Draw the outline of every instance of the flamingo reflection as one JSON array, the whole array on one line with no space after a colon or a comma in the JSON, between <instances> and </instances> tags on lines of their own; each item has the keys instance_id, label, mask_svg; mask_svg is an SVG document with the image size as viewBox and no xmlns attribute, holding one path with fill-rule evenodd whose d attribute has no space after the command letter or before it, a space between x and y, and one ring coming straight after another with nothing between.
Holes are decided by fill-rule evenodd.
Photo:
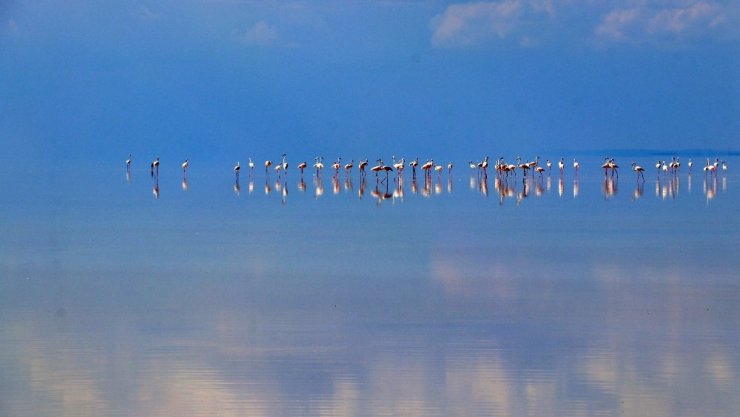
<instances>
[{"instance_id":1,"label":"flamingo reflection","mask_svg":"<svg viewBox=\"0 0 740 417\"><path fill-rule=\"evenodd\" d=\"M644 192L644 186L645 182L643 181L637 181L633 193L632 197L632 201L635 201L643 196Z\"/></svg>"},{"instance_id":2,"label":"flamingo reflection","mask_svg":"<svg viewBox=\"0 0 740 417\"><path fill-rule=\"evenodd\" d=\"M158 174L155 178L152 192L155 199L158 199L160 195L160 191L158 183Z\"/></svg>"},{"instance_id":3,"label":"flamingo reflection","mask_svg":"<svg viewBox=\"0 0 740 417\"><path fill-rule=\"evenodd\" d=\"M314 195L316 199L320 198L324 193L323 179L320 175L314 178L314 185L315 189L314 191Z\"/></svg>"}]
</instances>

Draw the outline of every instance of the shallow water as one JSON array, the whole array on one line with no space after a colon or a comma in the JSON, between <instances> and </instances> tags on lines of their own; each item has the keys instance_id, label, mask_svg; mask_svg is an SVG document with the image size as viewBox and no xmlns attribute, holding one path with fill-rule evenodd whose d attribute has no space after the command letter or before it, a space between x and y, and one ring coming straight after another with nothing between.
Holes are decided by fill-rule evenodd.
<instances>
[{"instance_id":1,"label":"shallow water","mask_svg":"<svg viewBox=\"0 0 740 417\"><path fill-rule=\"evenodd\" d=\"M230 167L191 165L185 188L180 170L163 168L156 183L146 168L135 166L129 177L121 166L68 168L54 174L34 173L2 184L0 262L0 416L211 415L459 416L526 415L735 416L739 410L740 335L739 230L740 177L733 170L708 180L696 166L690 179L685 169L673 180L648 169L642 183L626 168L619 179L604 178L599 158L583 158L578 180L571 172L497 182L492 172L485 183L461 164L453 173L412 181L409 171L400 190L396 181L378 182L370 172L364 186L355 170L351 183L325 169L320 182L307 170L303 178L293 169L286 179L241 171L238 190Z\"/></svg>"}]
</instances>

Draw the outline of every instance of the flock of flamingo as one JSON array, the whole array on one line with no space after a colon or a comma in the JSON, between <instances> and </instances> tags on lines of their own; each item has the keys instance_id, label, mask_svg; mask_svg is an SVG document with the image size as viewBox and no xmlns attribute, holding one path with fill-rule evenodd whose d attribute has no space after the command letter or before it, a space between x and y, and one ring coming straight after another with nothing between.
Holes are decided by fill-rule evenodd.
<instances>
[{"instance_id":1,"label":"flock of flamingo","mask_svg":"<svg viewBox=\"0 0 740 417\"><path fill-rule=\"evenodd\" d=\"M437 187L441 187L439 181L445 171L451 180L454 166L453 162L449 162L445 165L435 163L432 158L421 164L418 157L408 163L404 158L397 159L393 156L391 165L386 165L380 157L372 167L367 159L361 159L356 165L354 159L343 164L341 156L329 165L333 175L335 193L338 193L338 180L344 171L345 179L345 188L351 188L352 173L356 166L360 176L360 198L364 192L368 170L374 172L376 185L373 195L388 198L402 193L404 173L407 169L411 169L412 191L416 190L417 167L424 176L423 194L431 194L431 188L433 172L437 174ZM508 181L511 177L516 178L519 171L523 179L525 197L527 192L527 177L534 179L537 174L541 180L547 172L549 190L549 179L552 169L556 165L560 179L559 187L561 196L563 187L562 179L566 168L565 158L561 158L555 165L549 158L541 165L539 156L529 161L522 161L522 157L516 156L516 163L507 163L503 157L498 158L492 165L496 175L495 186L502 198L509 196L512 190ZM289 166L287 154L283 153L279 162L275 163L271 160L265 160L263 164L266 177L266 194L271 191L269 180L271 170L277 174L276 188L287 194L287 188L283 187L280 180L287 178ZM477 179L481 191L487 195L487 182L489 166L489 157L485 156L479 161L469 161L468 165L471 171L471 188L473 184L473 178ZM613 157L605 157L602 167L605 179L604 192L606 196L614 195L616 190L614 179L619 177L619 166ZM662 177L673 179L677 177L681 168L681 160L675 156L670 161L658 160L655 165L658 180ZM712 162L707 158L703 170L705 177L716 178L719 171L726 173L728 169L727 162L716 159ZM158 181L160 161L158 157L150 162L150 173L154 181L154 196L159 197ZM636 176L638 187L635 192L641 194L640 184L645 182L644 174L645 168L632 161L631 167ZM315 171L315 179L320 180L325 167L324 157L316 156L311 166ZM571 164L574 175L574 198L577 194L577 181L581 163L575 158ZM305 190L304 171L310 166L304 161L297 165L297 169L300 173L299 189ZM191 163L186 158L181 164L183 175L182 189L187 190L187 174ZM242 165L238 161L233 168L235 178L234 191L239 193L239 177L242 170ZM393 194L389 193L389 180L391 171L396 173L394 180L396 187ZM247 166L251 180L255 168L255 164L250 156ZM131 154L125 162L128 178L133 162L133 158ZM689 159L687 166L689 176L692 172L694 163ZM317 182L317 197L323 193L323 187ZM385 192L381 193L380 184L385 184ZM453 184L448 180L448 191ZM250 193L254 183L250 181Z\"/></svg>"}]
</instances>

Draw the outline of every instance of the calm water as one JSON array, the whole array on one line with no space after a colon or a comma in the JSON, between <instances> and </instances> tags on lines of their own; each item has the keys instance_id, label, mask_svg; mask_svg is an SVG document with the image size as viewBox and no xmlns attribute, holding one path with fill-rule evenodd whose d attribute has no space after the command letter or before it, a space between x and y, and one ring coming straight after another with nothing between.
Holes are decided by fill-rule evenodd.
<instances>
[{"instance_id":1,"label":"calm water","mask_svg":"<svg viewBox=\"0 0 740 417\"><path fill-rule=\"evenodd\" d=\"M307 170L303 182L293 169L284 182L257 169L251 182L244 166L237 189L230 166L200 166L193 160L186 186L177 163L164 163L157 184L140 161L128 176L118 160L105 167L72 167L20 176L6 169L0 188L0 415L5 416L565 416L736 416L740 411L740 273L740 175L740 160L729 158L730 172L708 181L697 167L690 179L684 167L677 180L657 179L649 157L638 156L648 169L643 184L626 168L619 179L604 181L600 158L583 158L578 181L568 171L561 182L557 173L523 183L521 176L498 184L493 174L483 184L460 163L453 174L412 183L409 171L400 191L395 181L377 184L371 172L364 187L356 171L351 183L326 170L320 183Z\"/></svg>"}]
</instances>

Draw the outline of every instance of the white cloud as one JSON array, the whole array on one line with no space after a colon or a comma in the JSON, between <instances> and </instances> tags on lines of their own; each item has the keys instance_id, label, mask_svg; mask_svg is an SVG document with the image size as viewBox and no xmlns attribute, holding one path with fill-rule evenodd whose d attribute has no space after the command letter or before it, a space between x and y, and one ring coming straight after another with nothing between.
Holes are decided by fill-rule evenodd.
<instances>
[{"instance_id":1,"label":"white cloud","mask_svg":"<svg viewBox=\"0 0 740 417\"><path fill-rule=\"evenodd\" d=\"M263 21L260 21L256 23L244 33L237 33L237 38L241 41L248 44L262 46L275 45L279 38L279 33L276 28Z\"/></svg>"},{"instance_id":2,"label":"white cloud","mask_svg":"<svg viewBox=\"0 0 740 417\"><path fill-rule=\"evenodd\" d=\"M503 0L501 1L481 2L451 5L440 15L434 18L432 24L433 30L432 45L442 47L449 47L471 45L494 39L518 38L521 45L533 43L532 33L523 34L526 24L554 14L551 0Z\"/></svg>"},{"instance_id":3,"label":"white cloud","mask_svg":"<svg viewBox=\"0 0 740 417\"><path fill-rule=\"evenodd\" d=\"M596 36L604 40L639 42L668 38L687 38L701 36L721 27L727 18L725 10L716 3L708 1L691 1L689 2L680 2L677 8L674 3L669 7L660 7L666 3L643 2L631 8L616 8L607 13L595 28Z\"/></svg>"}]
</instances>

